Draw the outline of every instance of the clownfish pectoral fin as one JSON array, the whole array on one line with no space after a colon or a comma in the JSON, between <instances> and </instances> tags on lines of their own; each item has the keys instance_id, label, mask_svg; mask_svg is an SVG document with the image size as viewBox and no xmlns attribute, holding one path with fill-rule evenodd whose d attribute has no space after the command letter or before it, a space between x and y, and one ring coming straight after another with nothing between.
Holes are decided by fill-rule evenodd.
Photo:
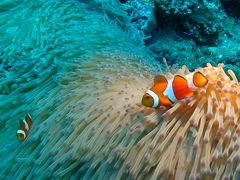
<instances>
[{"instance_id":1,"label":"clownfish pectoral fin","mask_svg":"<svg viewBox=\"0 0 240 180\"><path fill-rule=\"evenodd\" d=\"M160 105L167 106L172 106L173 105L173 101L172 103L171 100L167 97L169 96L161 96L159 97Z\"/></svg>"},{"instance_id":2,"label":"clownfish pectoral fin","mask_svg":"<svg viewBox=\"0 0 240 180\"><path fill-rule=\"evenodd\" d=\"M154 80L154 84L156 88L157 91L160 92L165 92L163 91L167 88L168 82L168 81L165 76L161 75L156 75L158 76L155 76Z\"/></svg>"},{"instance_id":3,"label":"clownfish pectoral fin","mask_svg":"<svg viewBox=\"0 0 240 180\"><path fill-rule=\"evenodd\" d=\"M187 80L183 77L179 75L176 75L173 80L172 85L173 90L176 98L178 100L180 100L186 97L189 97L193 95L193 93L188 86L188 84Z\"/></svg>"},{"instance_id":4,"label":"clownfish pectoral fin","mask_svg":"<svg viewBox=\"0 0 240 180\"><path fill-rule=\"evenodd\" d=\"M196 87L200 88L205 86L208 82L208 79L200 72L195 72L193 76L193 83Z\"/></svg>"}]
</instances>

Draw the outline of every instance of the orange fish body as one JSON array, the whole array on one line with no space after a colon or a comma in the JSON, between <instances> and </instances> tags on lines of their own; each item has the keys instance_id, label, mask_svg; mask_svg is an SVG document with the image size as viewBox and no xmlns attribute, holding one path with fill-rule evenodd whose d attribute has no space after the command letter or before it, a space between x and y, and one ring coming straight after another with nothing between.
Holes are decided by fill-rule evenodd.
<instances>
[{"instance_id":1,"label":"orange fish body","mask_svg":"<svg viewBox=\"0 0 240 180\"><path fill-rule=\"evenodd\" d=\"M190 97L194 94L193 91L195 89L204 87L208 82L208 79L200 72L194 72L189 74L185 77L178 75L174 76L171 80L167 80L165 76L160 75L155 77L153 87L148 90L144 95L142 99L142 103L144 106L157 108L161 106L172 106L175 102L185 98Z\"/></svg>"},{"instance_id":2,"label":"orange fish body","mask_svg":"<svg viewBox=\"0 0 240 180\"><path fill-rule=\"evenodd\" d=\"M23 118L25 119L21 120L20 121L20 127L18 131L16 133L19 140L21 141L25 140L29 133L29 131L32 125L32 119L29 113Z\"/></svg>"}]
</instances>

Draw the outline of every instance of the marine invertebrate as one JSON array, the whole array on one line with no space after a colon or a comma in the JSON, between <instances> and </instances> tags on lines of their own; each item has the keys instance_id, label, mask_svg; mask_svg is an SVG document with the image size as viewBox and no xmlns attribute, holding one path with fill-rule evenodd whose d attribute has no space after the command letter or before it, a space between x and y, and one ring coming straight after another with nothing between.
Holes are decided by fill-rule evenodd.
<instances>
[{"instance_id":1,"label":"marine invertebrate","mask_svg":"<svg viewBox=\"0 0 240 180\"><path fill-rule=\"evenodd\" d=\"M23 145L28 148L28 154L23 150L17 150L18 154L11 156L15 163L11 166L2 166L4 175L11 175L14 168L21 167L21 171L14 172L17 177L35 176L46 177L60 177L109 178L125 178L131 176L138 179L163 176L172 177L182 177L189 176L193 178L202 177L238 177L239 167L238 163L239 159L239 85L232 71L229 71L233 79L232 81L224 72L221 65L217 68L210 66L198 70L207 75L210 81L208 86L195 94L192 98L178 102L173 108L157 110L141 107L140 100L144 90L148 88L153 77L149 68L144 62L137 61L136 56L128 56L114 52L105 54L103 52L81 63L75 60L62 64L61 72L57 78L60 88L58 92L62 96L57 96L54 101L50 101L52 95L42 100L41 106L47 102L52 102L47 106L41 109L33 108L33 114L38 114L37 119L41 120L46 119L35 128L31 138L27 139ZM188 69L184 68L179 73L187 73ZM55 111L53 111L54 107L47 109L57 103ZM126 62L122 57L126 57L131 62ZM4 165L10 161L4 160ZM161 113L165 113L162 119Z\"/></svg>"},{"instance_id":2,"label":"marine invertebrate","mask_svg":"<svg viewBox=\"0 0 240 180\"><path fill-rule=\"evenodd\" d=\"M164 113L165 121L159 121L159 125L139 141L136 147L131 150L133 152L138 150L137 154L131 153L127 162L130 163L132 173L137 177L151 177L155 179L161 176L174 177L181 179L188 177L195 179L198 178L214 178L218 179L223 178L239 178L240 168L239 162L240 158L239 140L240 130L239 122L240 120L240 88L239 83L234 73L230 69L228 72L232 79L227 76L223 69L223 64L219 64L216 68L208 64L206 68L200 68L197 70L205 74L209 80L208 86L194 93L196 94L190 98L177 103L171 108ZM150 124L157 119L157 112L145 117L146 124ZM185 66L182 72L186 71ZM144 174L144 171L149 173Z\"/></svg>"},{"instance_id":3,"label":"marine invertebrate","mask_svg":"<svg viewBox=\"0 0 240 180\"><path fill-rule=\"evenodd\" d=\"M123 154L119 157L116 153L120 153L118 147L124 148L128 149L134 145L145 128L141 122L141 114L145 114L139 101L144 90L145 83L148 84L148 77L154 78L148 73L154 69L150 69L144 62L135 56L110 52L105 51L97 54L84 61L75 60L66 62L61 64L61 70L54 79L58 84L57 88L53 88L49 96L44 97L45 88L43 88L31 103L32 116L35 120L30 137L28 137L20 147L14 150L17 147L10 143L12 147L7 146L2 149L1 154L12 149L15 153L9 154L9 158L2 160L1 166L2 170L2 175L11 177L14 169L20 169L14 173L14 177L22 178L27 176L30 177L79 177L94 178L100 175L110 178L116 175L117 169L121 168ZM26 94L22 98L27 99L38 91L37 89ZM8 116L13 110L2 109L3 114L3 118ZM5 128L10 125L13 121L7 121ZM127 175L119 171L119 177ZM6 106L11 104L11 102L5 102ZM10 137L14 143L13 136ZM50 80L45 86L50 84ZM6 164L11 164L11 166L6 166ZM40 96L41 100L37 97Z\"/></svg>"},{"instance_id":4,"label":"marine invertebrate","mask_svg":"<svg viewBox=\"0 0 240 180\"><path fill-rule=\"evenodd\" d=\"M115 156L113 151L129 129L123 124L132 124L129 117L125 118L131 106L135 105L143 92L144 82L149 82L146 77L152 76L148 72L154 72L153 64L154 60L149 57L149 51L137 49L143 40L134 36L131 42L129 35L109 20L106 24L103 16L92 12L89 4L73 1L31 1L11 4L5 8L6 13L0 14L1 23L0 30L5 38L1 39L1 77L0 101L1 105L0 114L0 133L2 146L0 150L0 178L23 178L70 177L91 177L96 170L96 176L105 168L108 176L114 176L116 172L112 170L113 165L119 162L112 159L112 164L103 163L100 169L94 167L109 156L109 160ZM18 126L18 122L29 108L33 119L33 125L27 139L20 144L15 133ZM129 147L137 141L138 133L130 142ZM138 122L138 117L134 116L133 122ZM24 18L34 11L30 18ZM129 95L127 89L133 92ZM135 76L143 78L134 79Z\"/></svg>"}]
</instances>

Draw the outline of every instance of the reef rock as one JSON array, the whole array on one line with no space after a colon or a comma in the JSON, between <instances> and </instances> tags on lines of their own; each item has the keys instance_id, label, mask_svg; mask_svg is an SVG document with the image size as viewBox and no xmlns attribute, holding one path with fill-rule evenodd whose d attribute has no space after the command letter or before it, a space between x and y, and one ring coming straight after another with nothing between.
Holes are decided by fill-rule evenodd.
<instances>
[{"instance_id":1,"label":"reef rock","mask_svg":"<svg viewBox=\"0 0 240 180\"><path fill-rule=\"evenodd\" d=\"M221 8L219 1L202 1L200 2L196 0L186 1L175 1L159 0L154 1L156 5L157 21L161 22L172 21L176 23L176 26L186 33L192 36L197 44L216 44L218 40L219 33L222 29L222 25L221 21L224 17L224 14Z\"/></svg>"}]
</instances>

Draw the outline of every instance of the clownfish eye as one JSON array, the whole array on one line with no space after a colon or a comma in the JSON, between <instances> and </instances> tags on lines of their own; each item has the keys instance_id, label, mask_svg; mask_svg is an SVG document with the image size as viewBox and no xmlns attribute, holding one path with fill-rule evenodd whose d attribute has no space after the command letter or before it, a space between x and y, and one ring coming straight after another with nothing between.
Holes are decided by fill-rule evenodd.
<instances>
[{"instance_id":1,"label":"clownfish eye","mask_svg":"<svg viewBox=\"0 0 240 180\"><path fill-rule=\"evenodd\" d=\"M152 107L153 103L154 100L153 100L152 96L146 93L143 97L142 100L142 105L146 106L147 107Z\"/></svg>"}]
</instances>

